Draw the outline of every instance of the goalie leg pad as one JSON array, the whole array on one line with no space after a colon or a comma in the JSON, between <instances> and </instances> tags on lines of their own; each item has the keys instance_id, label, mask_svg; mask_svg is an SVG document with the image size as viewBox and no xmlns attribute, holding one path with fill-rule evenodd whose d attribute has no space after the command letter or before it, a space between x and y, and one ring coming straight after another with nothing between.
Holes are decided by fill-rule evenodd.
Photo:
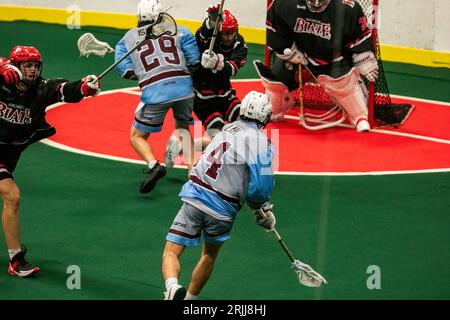
<instances>
[{"instance_id":1,"label":"goalie leg pad","mask_svg":"<svg viewBox=\"0 0 450 320\"><path fill-rule=\"evenodd\" d=\"M280 82L271 82L266 79L263 79L263 84L265 88L265 93L268 97L272 105L272 121L282 120L284 113L291 109L295 102L292 92L289 92L288 88L284 84Z\"/></svg>"},{"instance_id":2,"label":"goalie leg pad","mask_svg":"<svg viewBox=\"0 0 450 320\"><path fill-rule=\"evenodd\" d=\"M276 69L269 69L263 65L260 61L256 60L253 62L258 75L259 75L266 90L265 93L268 97L272 105L272 114L271 121L278 121L283 120L285 111L286 113L295 103L295 101L292 92L290 92L291 88L297 88L298 84L293 85L286 79L295 80L295 70L285 70L282 62L275 63ZM276 74L272 71L277 70ZM284 76L280 75L284 74Z\"/></svg>"},{"instance_id":3,"label":"goalie leg pad","mask_svg":"<svg viewBox=\"0 0 450 320\"><path fill-rule=\"evenodd\" d=\"M356 125L363 120L367 121L368 116L367 97L367 89L362 81L360 76L356 69L352 69L352 71L346 75L336 79L325 75L318 75L318 83L323 87L327 94L339 104L347 113L353 125Z\"/></svg>"}]
</instances>

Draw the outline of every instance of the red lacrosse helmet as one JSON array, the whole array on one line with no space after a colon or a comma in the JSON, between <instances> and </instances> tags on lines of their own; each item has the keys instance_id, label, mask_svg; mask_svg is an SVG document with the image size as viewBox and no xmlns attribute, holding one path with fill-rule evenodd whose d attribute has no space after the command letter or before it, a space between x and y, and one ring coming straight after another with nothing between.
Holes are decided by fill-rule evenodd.
<instances>
[{"instance_id":1,"label":"red lacrosse helmet","mask_svg":"<svg viewBox=\"0 0 450 320\"><path fill-rule=\"evenodd\" d=\"M42 60L40 52L35 48L30 46L17 46L12 49L12 51L10 55L10 62L14 64L17 64L21 62L37 62L42 63Z\"/></svg>"},{"instance_id":2,"label":"red lacrosse helmet","mask_svg":"<svg viewBox=\"0 0 450 320\"><path fill-rule=\"evenodd\" d=\"M10 56L10 63L14 65L21 70L23 77L22 82L23 82L29 85L33 85L40 76L42 72L42 60L40 52L36 48L29 46L17 46L12 49ZM30 73L20 67L20 63L26 63L29 62L35 62L39 63L39 68L37 72Z\"/></svg>"},{"instance_id":3,"label":"red lacrosse helmet","mask_svg":"<svg viewBox=\"0 0 450 320\"><path fill-rule=\"evenodd\" d=\"M228 10L224 10L223 13L224 17L224 21L220 23L220 26L219 31L230 31L237 30L239 25L238 26L238 22L235 16Z\"/></svg>"}]
</instances>

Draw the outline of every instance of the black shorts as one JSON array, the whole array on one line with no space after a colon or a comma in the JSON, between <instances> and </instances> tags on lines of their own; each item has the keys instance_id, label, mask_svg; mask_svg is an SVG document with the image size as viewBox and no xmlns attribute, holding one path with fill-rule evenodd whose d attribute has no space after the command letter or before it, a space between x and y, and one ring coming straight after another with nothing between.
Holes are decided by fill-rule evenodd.
<instances>
[{"instance_id":1,"label":"black shorts","mask_svg":"<svg viewBox=\"0 0 450 320\"><path fill-rule=\"evenodd\" d=\"M203 125L206 130L214 129L221 130L226 123L235 121L238 118L240 109L240 100L234 95L236 94L232 94L224 98L200 99L197 97L195 98L194 107L194 112L196 116L200 119Z\"/></svg>"},{"instance_id":2,"label":"black shorts","mask_svg":"<svg viewBox=\"0 0 450 320\"><path fill-rule=\"evenodd\" d=\"M13 178L12 174L16 167L19 159L22 153L26 148L28 146L22 145L14 145L0 144L0 180L9 178Z\"/></svg>"}]
</instances>

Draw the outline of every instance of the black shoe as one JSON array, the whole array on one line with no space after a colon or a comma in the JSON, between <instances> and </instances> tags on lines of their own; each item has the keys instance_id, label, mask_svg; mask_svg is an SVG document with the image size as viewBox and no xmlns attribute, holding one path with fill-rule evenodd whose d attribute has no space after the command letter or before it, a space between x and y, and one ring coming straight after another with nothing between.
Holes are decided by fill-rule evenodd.
<instances>
[{"instance_id":1,"label":"black shoe","mask_svg":"<svg viewBox=\"0 0 450 320\"><path fill-rule=\"evenodd\" d=\"M25 246L22 245L22 251L16 254L9 263L8 273L14 276L21 277L28 277L38 272L40 268L31 264L25 259L25 255L27 251L25 247Z\"/></svg>"},{"instance_id":2,"label":"black shoe","mask_svg":"<svg viewBox=\"0 0 450 320\"><path fill-rule=\"evenodd\" d=\"M145 180L143 182L140 187L140 193L148 193L152 191L156 185L156 183L159 179L163 178L166 174L166 168L158 163L156 163L155 166L147 171L147 176Z\"/></svg>"}]
</instances>

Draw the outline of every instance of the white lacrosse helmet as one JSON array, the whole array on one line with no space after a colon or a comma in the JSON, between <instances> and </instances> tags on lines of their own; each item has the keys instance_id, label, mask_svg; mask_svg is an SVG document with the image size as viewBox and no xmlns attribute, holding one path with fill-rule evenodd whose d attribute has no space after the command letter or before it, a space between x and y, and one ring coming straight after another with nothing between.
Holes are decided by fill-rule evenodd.
<instances>
[{"instance_id":1,"label":"white lacrosse helmet","mask_svg":"<svg viewBox=\"0 0 450 320\"><path fill-rule=\"evenodd\" d=\"M255 91L250 91L243 99L241 103L240 112L240 117L241 119L253 121L260 125L264 127L267 125L270 120L272 113L272 106L268 98L265 94Z\"/></svg>"},{"instance_id":2,"label":"white lacrosse helmet","mask_svg":"<svg viewBox=\"0 0 450 320\"><path fill-rule=\"evenodd\" d=\"M157 20L159 15L163 10L162 11L162 6L159 1L160 0L141 0L139 3L137 8L138 14L137 14L139 22L143 22L147 21L152 22Z\"/></svg>"}]
</instances>

